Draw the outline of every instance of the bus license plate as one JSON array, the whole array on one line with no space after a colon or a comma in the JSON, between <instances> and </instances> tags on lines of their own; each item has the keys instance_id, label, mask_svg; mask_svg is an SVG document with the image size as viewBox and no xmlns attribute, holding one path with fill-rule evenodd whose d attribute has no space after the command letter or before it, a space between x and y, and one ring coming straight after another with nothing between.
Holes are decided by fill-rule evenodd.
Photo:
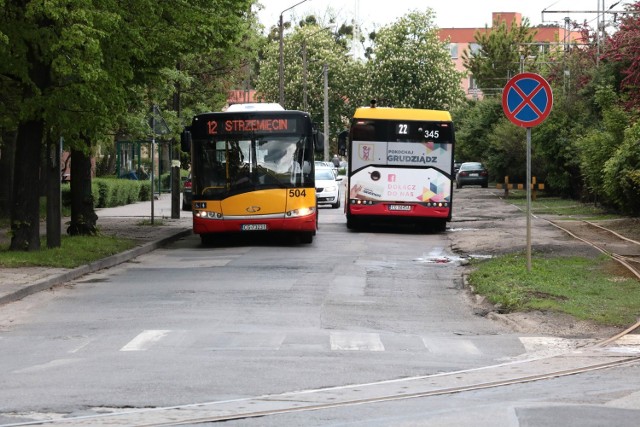
<instances>
[{"instance_id":1,"label":"bus license plate","mask_svg":"<svg viewBox=\"0 0 640 427\"><path fill-rule=\"evenodd\" d=\"M258 231L267 230L267 224L243 224L240 228L244 231Z\"/></svg>"},{"instance_id":2,"label":"bus license plate","mask_svg":"<svg viewBox=\"0 0 640 427\"><path fill-rule=\"evenodd\" d=\"M389 210L394 211L409 211L412 209L411 205L389 205Z\"/></svg>"}]
</instances>

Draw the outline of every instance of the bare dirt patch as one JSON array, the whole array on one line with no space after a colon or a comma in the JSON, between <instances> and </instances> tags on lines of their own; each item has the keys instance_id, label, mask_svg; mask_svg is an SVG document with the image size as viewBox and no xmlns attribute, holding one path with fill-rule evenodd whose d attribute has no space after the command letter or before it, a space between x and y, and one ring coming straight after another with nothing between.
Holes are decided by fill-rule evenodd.
<instances>
[{"instance_id":1,"label":"bare dirt patch","mask_svg":"<svg viewBox=\"0 0 640 427\"><path fill-rule=\"evenodd\" d=\"M526 214L519 208L502 199L500 191L493 189L468 188L457 190L454 195L454 212L448 235L450 239L452 251L463 257L484 256L496 256L511 253L526 253L527 245L527 235ZM489 303L482 298L471 295L474 311L489 318L506 324L515 331L522 333L572 338L582 337L605 338L620 332L620 328L608 327L589 322L578 320L566 314L547 312L532 312L501 314ZM600 251L557 228L545 219L533 217L531 221L531 248L533 257L567 256L594 257L602 255ZM612 260L610 267L613 277L627 277L621 266ZM638 225L632 220L616 222L617 230L623 231Z\"/></svg>"}]
</instances>

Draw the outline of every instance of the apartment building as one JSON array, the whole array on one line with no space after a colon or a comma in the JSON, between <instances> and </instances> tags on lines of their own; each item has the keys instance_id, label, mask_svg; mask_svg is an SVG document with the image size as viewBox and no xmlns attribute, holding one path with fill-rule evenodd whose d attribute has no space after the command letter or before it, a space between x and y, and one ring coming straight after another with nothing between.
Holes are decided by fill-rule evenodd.
<instances>
[{"instance_id":1,"label":"apartment building","mask_svg":"<svg viewBox=\"0 0 640 427\"><path fill-rule=\"evenodd\" d=\"M461 85L468 98L481 98L482 94L475 84L473 76L467 72L464 66L462 55L465 50L475 52L479 47L475 42L475 37L476 32L490 32L492 27L484 27L480 28L440 28L439 35L441 41L449 40L452 61L455 63L456 70L465 72L466 76L461 81ZM564 27L558 26L553 26L535 27L536 32L535 41L540 42L541 48L548 46L557 46L562 49L562 44L568 44L579 39L581 35L578 31L571 31L568 25ZM509 25L514 22L518 25L522 25L522 14L515 12L492 12L492 23L500 23L505 20Z\"/></svg>"}]
</instances>

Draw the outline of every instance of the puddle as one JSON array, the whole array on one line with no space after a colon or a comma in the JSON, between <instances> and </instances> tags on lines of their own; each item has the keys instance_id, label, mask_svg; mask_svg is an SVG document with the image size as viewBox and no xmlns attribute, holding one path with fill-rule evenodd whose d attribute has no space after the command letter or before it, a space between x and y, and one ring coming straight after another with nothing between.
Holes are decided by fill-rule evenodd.
<instances>
[{"instance_id":1,"label":"puddle","mask_svg":"<svg viewBox=\"0 0 640 427\"><path fill-rule=\"evenodd\" d=\"M460 262L463 258L452 256L431 256L423 257L425 256L418 258L414 259L413 261L421 263L445 264L456 262Z\"/></svg>"},{"instance_id":2,"label":"puddle","mask_svg":"<svg viewBox=\"0 0 640 427\"><path fill-rule=\"evenodd\" d=\"M467 258L474 259L490 259L494 257L491 255L486 255L472 254Z\"/></svg>"},{"instance_id":3,"label":"puddle","mask_svg":"<svg viewBox=\"0 0 640 427\"><path fill-rule=\"evenodd\" d=\"M466 262L470 259L489 259L493 257L490 255L480 255L474 254L467 257L451 256L425 256L413 259L414 262L423 263L434 264L438 264L461 263Z\"/></svg>"}]
</instances>

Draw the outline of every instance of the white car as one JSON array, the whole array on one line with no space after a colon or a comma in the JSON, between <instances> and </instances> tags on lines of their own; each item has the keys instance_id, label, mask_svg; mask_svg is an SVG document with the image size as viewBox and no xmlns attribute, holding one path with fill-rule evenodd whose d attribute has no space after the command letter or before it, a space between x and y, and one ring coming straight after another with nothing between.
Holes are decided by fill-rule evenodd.
<instances>
[{"instance_id":1,"label":"white car","mask_svg":"<svg viewBox=\"0 0 640 427\"><path fill-rule=\"evenodd\" d=\"M318 168L328 168L332 169L337 178L339 173L338 169L332 162L322 161L315 161L315 167Z\"/></svg>"},{"instance_id":2,"label":"white car","mask_svg":"<svg viewBox=\"0 0 640 427\"><path fill-rule=\"evenodd\" d=\"M331 204L331 208L338 208L340 205L340 186L342 178L336 176L330 167L315 167L315 180L316 196L318 204Z\"/></svg>"}]
</instances>

